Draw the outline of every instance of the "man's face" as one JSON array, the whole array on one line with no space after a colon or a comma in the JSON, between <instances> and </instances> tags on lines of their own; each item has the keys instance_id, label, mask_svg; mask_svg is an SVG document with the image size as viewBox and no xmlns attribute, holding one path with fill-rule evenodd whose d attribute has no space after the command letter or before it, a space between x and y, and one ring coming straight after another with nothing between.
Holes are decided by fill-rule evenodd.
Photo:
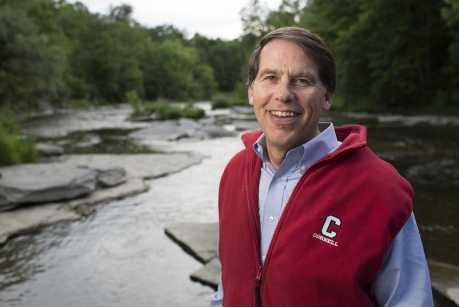
<instances>
[{"instance_id":1,"label":"man's face","mask_svg":"<svg viewBox=\"0 0 459 307\"><path fill-rule=\"evenodd\" d=\"M269 155L275 151L286 154L289 150L299 146L318 135L318 123L322 111L329 110L333 96L333 92L326 92L325 88L320 80L316 63L306 56L300 47L290 41L279 39L274 39L265 45L261 52L258 74L248 91L249 103L254 106L255 115L265 135Z\"/></svg>"}]
</instances>

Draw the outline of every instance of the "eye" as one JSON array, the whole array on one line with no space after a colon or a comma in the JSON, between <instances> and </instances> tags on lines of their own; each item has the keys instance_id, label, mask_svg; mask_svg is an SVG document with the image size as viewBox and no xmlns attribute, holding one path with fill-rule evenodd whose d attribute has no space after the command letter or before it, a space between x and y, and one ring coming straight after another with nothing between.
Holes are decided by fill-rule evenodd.
<instances>
[{"instance_id":1,"label":"eye","mask_svg":"<svg viewBox=\"0 0 459 307\"><path fill-rule=\"evenodd\" d=\"M307 86L311 84L309 80L304 78L299 78L294 81L297 83L297 84Z\"/></svg>"},{"instance_id":2,"label":"eye","mask_svg":"<svg viewBox=\"0 0 459 307\"><path fill-rule=\"evenodd\" d=\"M277 80L276 76L272 75L269 75L269 77L268 75L266 79L269 80L273 81Z\"/></svg>"}]
</instances>

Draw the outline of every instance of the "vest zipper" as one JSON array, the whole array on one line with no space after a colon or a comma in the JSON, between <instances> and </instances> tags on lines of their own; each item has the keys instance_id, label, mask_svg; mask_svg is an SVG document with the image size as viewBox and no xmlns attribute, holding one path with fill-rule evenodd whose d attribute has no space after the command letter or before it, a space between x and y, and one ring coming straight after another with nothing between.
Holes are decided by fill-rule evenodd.
<instances>
[{"instance_id":1,"label":"vest zipper","mask_svg":"<svg viewBox=\"0 0 459 307\"><path fill-rule=\"evenodd\" d=\"M260 288L262 273L262 266L260 266L259 269L258 273L255 279L255 299L256 307L261 307L261 303Z\"/></svg>"}]
</instances>

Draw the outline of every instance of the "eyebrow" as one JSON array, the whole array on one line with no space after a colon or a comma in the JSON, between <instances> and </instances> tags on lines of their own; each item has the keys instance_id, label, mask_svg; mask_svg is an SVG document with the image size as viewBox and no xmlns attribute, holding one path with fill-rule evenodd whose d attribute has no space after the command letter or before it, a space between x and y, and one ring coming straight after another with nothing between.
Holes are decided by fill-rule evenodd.
<instances>
[{"instance_id":1,"label":"eyebrow","mask_svg":"<svg viewBox=\"0 0 459 307\"><path fill-rule=\"evenodd\" d=\"M275 74L279 73L275 70L271 69L266 69L262 70L259 74L259 76L262 76L271 74Z\"/></svg>"},{"instance_id":2,"label":"eyebrow","mask_svg":"<svg viewBox=\"0 0 459 307\"><path fill-rule=\"evenodd\" d=\"M304 77L310 79L312 83L317 83L317 79L314 74L313 74L310 72L305 70L298 73L293 74L292 77L293 78ZM267 68L267 69L262 70L259 74L260 77L267 75L274 74L278 74L278 71L276 70Z\"/></svg>"},{"instance_id":3,"label":"eyebrow","mask_svg":"<svg viewBox=\"0 0 459 307\"><path fill-rule=\"evenodd\" d=\"M316 76L308 71L304 71L297 74L293 75L294 78L301 77L305 77L310 80L313 84L317 83L317 79Z\"/></svg>"}]
</instances>

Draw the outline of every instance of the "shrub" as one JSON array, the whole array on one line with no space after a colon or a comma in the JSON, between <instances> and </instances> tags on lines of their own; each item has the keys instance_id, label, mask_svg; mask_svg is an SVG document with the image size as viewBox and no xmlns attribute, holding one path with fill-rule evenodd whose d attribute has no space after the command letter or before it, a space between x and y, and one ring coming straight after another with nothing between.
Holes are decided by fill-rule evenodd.
<instances>
[{"instance_id":1,"label":"shrub","mask_svg":"<svg viewBox=\"0 0 459 307\"><path fill-rule=\"evenodd\" d=\"M199 119L205 116L205 112L204 110L199 108L195 108L192 104L188 104L183 110L182 108L182 117L186 118L195 119Z\"/></svg>"},{"instance_id":2,"label":"shrub","mask_svg":"<svg viewBox=\"0 0 459 307\"><path fill-rule=\"evenodd\" d=\"M161 101L157 103L155 110L156 114L158 114L160 118L164 120L177 119L181 117L181 109L176 107L171 106L167 103L163 101Z\"/></svg>"},{"instance_id":3,"label":"shrub","mask_svg":"<svg viewBox=\"0 0 459 307\"><path fill-rule=\"evenodd\" d=\"M236 98L224 98L216 99L216 100L212 102L212 109L227 108L237 105L247 106L248 105L248 101L245 97L244 99L235 97Z\"/></svg>"},{"instance_id":4,"label":"shrub","mask_svg":"<svg viewBox=\"0 0 459 307\"><path fill-rule=\"evenodd\" d=\"M218 99L212 102L212 110L224 108L228 108L230 107L230 103L228 99L222 98L223 99Z\"/></svg>"},{"instance_id":5,"label":"shrub","mask_svg":"<svg viewBox=\"0 0 459 307\"><path fill-rule=\"evenodd\" d=\"M36 162L38 159L38 154L35 148L35 143L30 140L25 140L21 139L19 128L14 116L12 112L1 110L0 121L0 166L32 162Z\"/></svg>"},{"instance_id":6,"label":"shrub","mask_svg":"<svg viewBox=\"0 0 459 307\"><path fill-rule=\"evenodd\" d=\"M143 115L145 112L142 100L138 97L137 91L133 90L132 91L126 92L126 99L133 109L133 111L132 116L136 116Z\"/></svg>"}]
</instances>

